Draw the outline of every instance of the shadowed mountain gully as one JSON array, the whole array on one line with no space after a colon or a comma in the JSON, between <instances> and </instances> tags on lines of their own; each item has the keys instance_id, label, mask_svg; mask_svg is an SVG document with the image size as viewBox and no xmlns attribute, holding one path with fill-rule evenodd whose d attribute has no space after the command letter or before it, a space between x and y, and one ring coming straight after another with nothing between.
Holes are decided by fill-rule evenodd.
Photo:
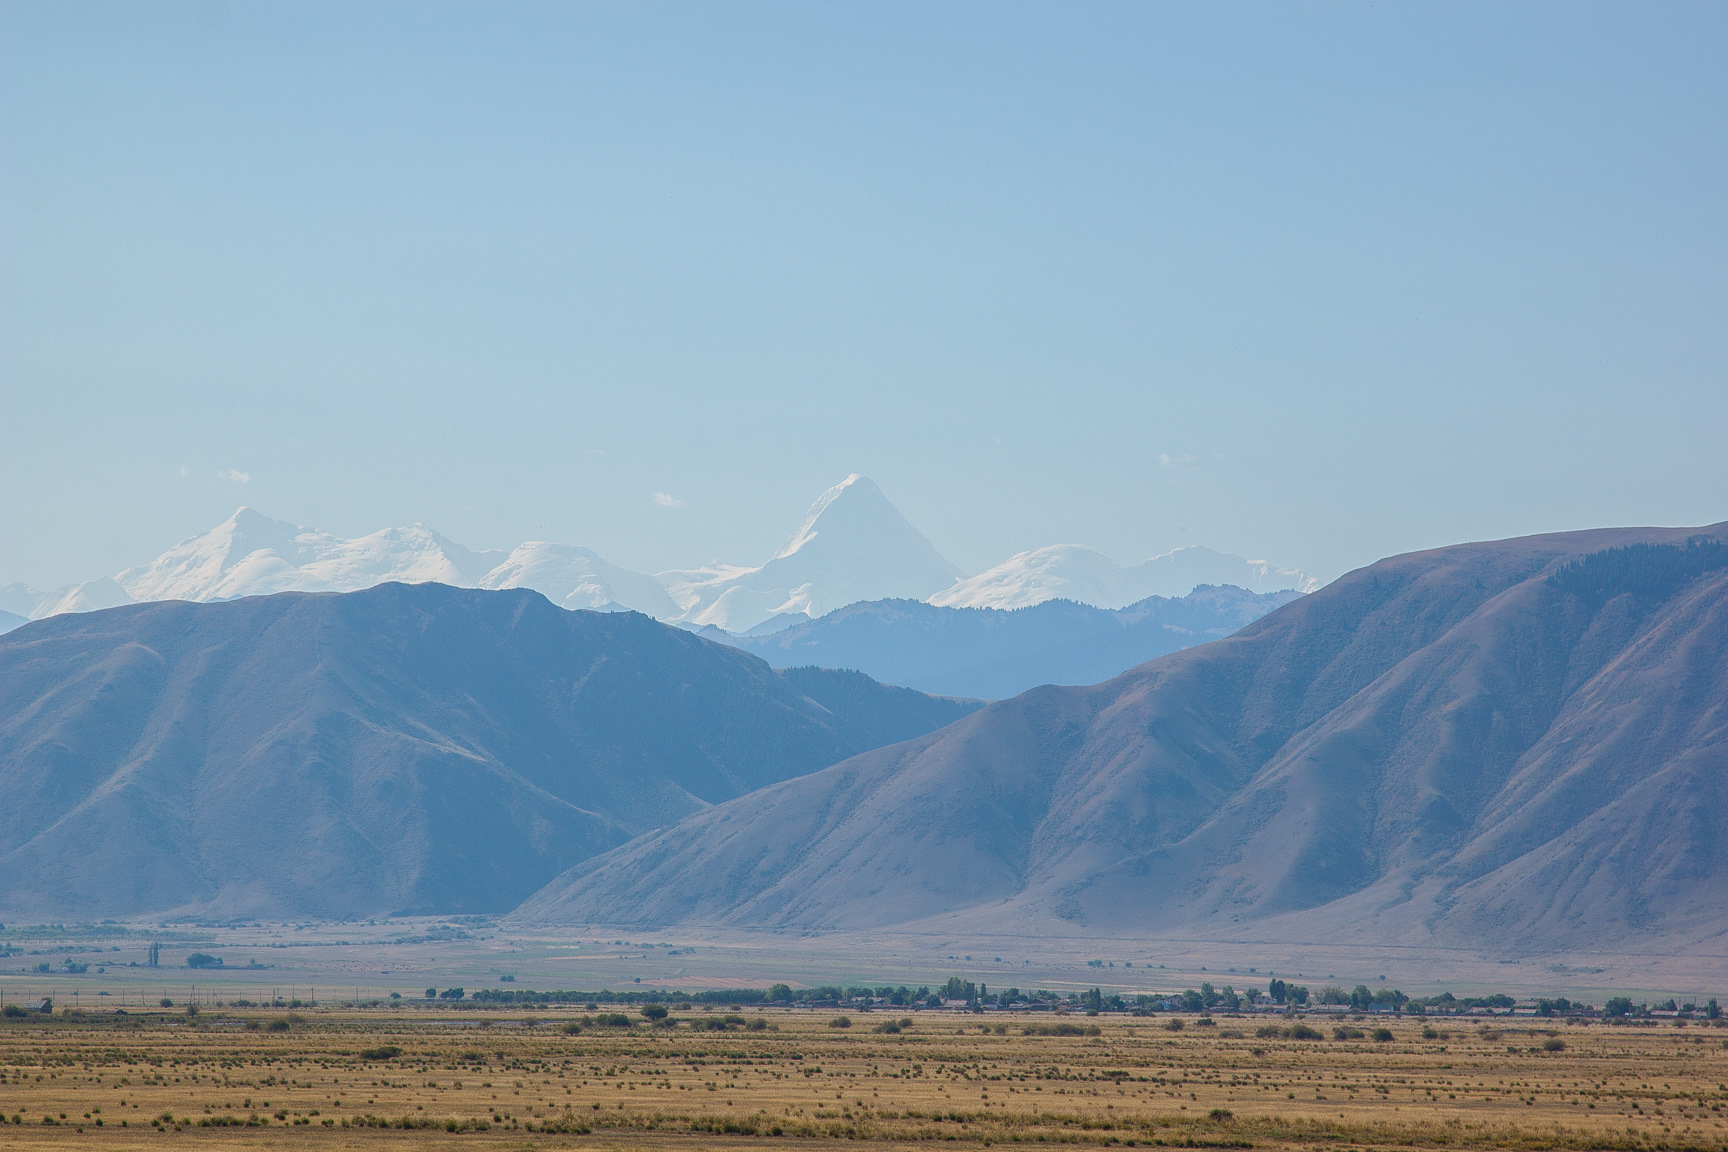
<instances>
[{"instance_id":1,"label":"shadowed mountain gully","mask_svg":"<svg viewBox=\"0 0 1728 1152\"><path fill-rule=\"evenodd\" d=\"M534 592L388 584L353 594L286 593L214 604L152 603L38 621L0 637L0 909L65 918L175 911L213 916L320 916L505 911L570 865L693 812L880 745L923 734L978 706L878 684L861 675L806 669L779 675L760 660L633 613L564 612Z\"/></svg>"},{"instance_id":2,"label":"shadowed mountain gully","mask_svg":"<svg viewBox=\"0 0 1728 1152\"><path fill-rule=\"evenodd\" d=\"M1290 603L1228 638L1160 658L1093 688L1037 688L907 744L881 749L719 806L570 869L517 911L520 922L682 923L811 930L909 925L963 930L1431 942L1531 951L1586 947L1615 938L1705 941L1728 927L1728 549L1716 528L1602 530L1457 546L1387 559Z\"/></svg>"}]
</instances>

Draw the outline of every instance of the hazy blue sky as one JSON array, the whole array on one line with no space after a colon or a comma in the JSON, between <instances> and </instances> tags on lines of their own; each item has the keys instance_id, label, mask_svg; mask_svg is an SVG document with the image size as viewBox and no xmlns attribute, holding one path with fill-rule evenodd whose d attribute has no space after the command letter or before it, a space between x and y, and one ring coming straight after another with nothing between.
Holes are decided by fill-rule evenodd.
<instances>
[{"instance_id":1,"label":"hazy blue sky","mask_svg":"<svg viewBox=\"0 0 1728 1152\"><path fill-rule=\"evenodd\" d=\"M1716 4L1006 4L4 3L0 16L0 578L49 586L138 564L244 504L345 535L421 520L476 548L539 538L586 544L636 569L766 558L819 491L854 470L869 474L956 564L975 572L1026 546L1083 542L1128 562L1192 541L1333 575L1387 553L1468 539L1619 523L1705 523L1728 515L1728 6Z\"/></svg>"}]
</instances>

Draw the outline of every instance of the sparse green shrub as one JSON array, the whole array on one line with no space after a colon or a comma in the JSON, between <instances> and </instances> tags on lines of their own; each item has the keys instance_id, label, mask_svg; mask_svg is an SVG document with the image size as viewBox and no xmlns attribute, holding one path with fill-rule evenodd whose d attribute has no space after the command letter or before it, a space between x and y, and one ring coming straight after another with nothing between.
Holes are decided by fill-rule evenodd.
<instances>
[{"instance_id":1,"label":"sparse green shrub","mask_svg":"<svg viewBox=\"0 0 1728 1152\"><path fill-rule=\"evenodd\" d=\"M1023 1028L1022 1034L1029 1036L1078 1036L1086 1034L1087 1029L1079 1025L1063 1021L1049 1025L1034 1025Z\"/></svg>"}]
</instances>

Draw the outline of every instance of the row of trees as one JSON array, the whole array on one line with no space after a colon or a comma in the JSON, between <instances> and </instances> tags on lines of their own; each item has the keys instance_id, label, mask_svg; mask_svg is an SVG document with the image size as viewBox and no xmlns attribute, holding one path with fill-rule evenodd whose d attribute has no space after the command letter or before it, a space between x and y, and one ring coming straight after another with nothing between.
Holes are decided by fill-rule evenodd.
<instances>
[{"instance_id":1,"label":"row of trees","mask_svg":"<svg viewBox=\"0 0 1728 1152\"><path fill-rule=\"evenodd\" d=\"M1683 1016L1698 1016L1712 1020L1721 1019L1722 1011L1716 999L1712 998L1701 1007L1692 1002L1677 1004L1673 998L1653 1006L1646 1003L1635 1004L1627 997L1617 997L1609 1000L1604 1007L1602 1014L1605 1019L1620 1018L1647 1018L1655 1012L1673 1012ZM1555 1007L1565 1004L1564 1000L1552 1002L1539 1001L1538 1014L1554 1014L1541 1012L1543 1005L1551 1004ZM1562 1015L1567 1010L1560 1008ZM1587 1010L1589 1006L1578 1006Z\"/></svg>"},{"instance_id":2,"label":"row of trees","mask_svg":"<svg viewBox=\"0 0 1728 1152\"><path fill-rule=\"evenodd\" d=\"M862 1002L913 1008L959 1003L975 1009L1041 1005L1093 1012L1235 1010L1267 1003L1292 1008L1314 1004L1347 1007L1354 1011L1451 1015L1482 1008L1504 1011L1514 1007L1514 998L1502 993L1463 998L1447 991L1428 998L1410 997L1395 988L1371 989L1362 983L1349 990L1333 984L1315 990L1272 977L1264 993L1252 988L1240 992L1231 985L1215 988L1209 981L1180 993L1125 995L1103 993L1099 988L1064 994L1046 990L1024 991L1014 987L992 994L987 985L952 976L940 986L820 986L797 991L782 982L765 989L729 989L671 993L664 990L536 991L528 989L485 989L472 994L474 1003L511 1005L587 1003L591 1009L599 1003L659 1004L669 1000L734 1007L769 1004L821 1006ZM1714 998L1702 1007L1692 1004L1634 1005L1624 997L1611 1001L1604 1015L1633 1017L1666 1010L1718 1018L1721 1012ZM1595 1014L1594 1007L1561 997L1538 1001L1537 1012L1541 1016ZM464 989L426 990L426 999L464 1000Z\"/></svg>"}]
</instances>

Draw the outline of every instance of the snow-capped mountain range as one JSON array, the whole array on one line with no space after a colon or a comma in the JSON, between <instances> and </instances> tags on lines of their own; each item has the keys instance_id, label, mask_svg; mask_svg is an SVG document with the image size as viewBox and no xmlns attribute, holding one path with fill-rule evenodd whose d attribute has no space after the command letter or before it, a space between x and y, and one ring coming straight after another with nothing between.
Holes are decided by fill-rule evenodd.
<instances>
[{"instance_id":1,"label":"snow-capped mountain range","mask_svg":"<svg viewBox=\"0 0 1728 1152\"><path fill-rule=\"evenodd\" d=\"M1153 596L1181 598L1200 585L1232 585L1258 594L1289 590L1307 593L1318 587L1318 581L1302 572L1261 561L1251 561L1198 546L1186 546L1134 566L1123 567L1101 553L1083 546L1059 545L1019 553L986 572L959 581L928 598L929 603L939 606L1009 609L1028 607L1052 599L1067 599L1101 608L1118 609Z\"/></svg>"},{"instance_id":2,"label":"snow-capped mountain range","mask_svg":"<svg viewBox=\"0 0 1728 1152\"><path fill-rule=\"evenodd\" d=\"M505 557L501 551L475 553L420 524L378 532L351 540L270 519L249 508L240 508L228 521L207 533L182 542L151 563L119 574L114 579L133 600L217 600L282 591L352 591L389 581L473 586L488 575Z\"/></svg>"},{"instance_id":3,"label":"snow-capped mountain range","mask_svg":"<svg viewBox=\"0 0 1728 1152\"><path fill-rule=\"evenodd\" d=\"M244 506L217 528L182 542L146 565L44 594L17 584L0 587L0 611L33 619L142 601L171 600L211 601L286 591L355 591L392 581L498 589L532 588L566 609L635 610L667 622L736 632L768 631L854 603L892 598L922 600L939 606L1013 609L1061 598L1113 609L1153 596L1181 597L1200 584L1234 585L1255 592L1312 591L1318 582L1299 571L1187 546L1128 568L1089 548L1065 545L1024 552L970 579L944 558L868 478L854 474L821 495L784 547L759 567L720 565L648 575L614 566L586 547L544 542L527 542L510 551L472 551L419 524L348 539L275 520Z\"/></svg>"}]
</instances>

